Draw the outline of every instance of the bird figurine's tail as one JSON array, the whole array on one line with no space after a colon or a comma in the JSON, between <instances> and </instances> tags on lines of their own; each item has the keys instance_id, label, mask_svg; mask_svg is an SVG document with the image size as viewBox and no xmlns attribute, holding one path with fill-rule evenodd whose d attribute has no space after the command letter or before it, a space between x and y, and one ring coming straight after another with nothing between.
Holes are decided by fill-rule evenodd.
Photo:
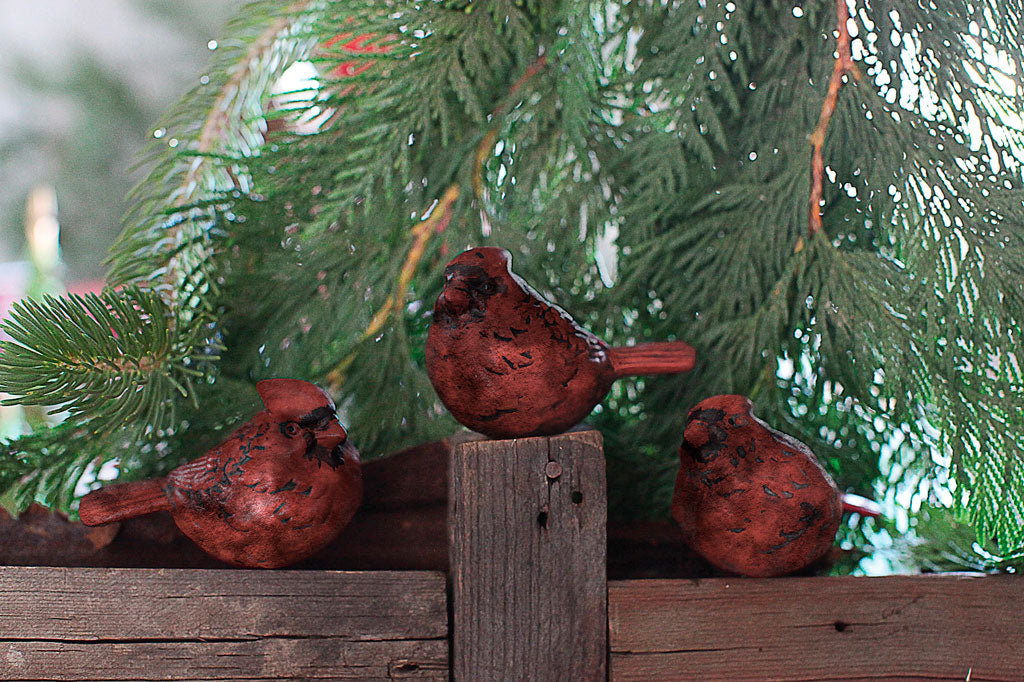
<instances>
[{"instance_id":1,"label":"bird figurine's tail","mask_svg":"<svg viewBox=\"0 0 1024 682\"><path fill-rule=\"evenodd\" d=\"M844 513L856 513L866 517L875 518L880 518L882 514L881 506L873 500L851 493L843 493L841 499L842 507Z\"/></svg>"},{"instance_id":2,"label":"bird figurine's tail","mask_svg":"<svg viewBox=\"0 0 1024 682\"><path fill-rule=\"evenodd\" d=\"M635 346L614 348L609 349L609 356L616 378L641 375L682 373L690 370L695 366L696 352L690 345L680 341L658 342L640 344Z\"/></svg>"},{"instance_id":3,"label":"bird figurine's tail","mask_svg":"<svg viewBox=\"0 0 1024 682\"><path fill-rule=\"evenodd\" d=\"M165 478L110 485L91 492L82 498L79 509L79 515L82 523L88 526L94 526L119 521L160 511L170 510L171 506L170 501L164 491Z\"/></svg>"}]
</instances>

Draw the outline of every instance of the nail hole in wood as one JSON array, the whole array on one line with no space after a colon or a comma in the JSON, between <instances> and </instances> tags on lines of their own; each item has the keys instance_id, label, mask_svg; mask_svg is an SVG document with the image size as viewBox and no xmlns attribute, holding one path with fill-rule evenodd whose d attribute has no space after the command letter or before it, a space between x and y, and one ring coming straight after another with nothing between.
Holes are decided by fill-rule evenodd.
<instances>
[{"instance_id":1,"label":"nail hole in wood","mask_svg":"<svg viewBox=\"0 0 1024 682\"><path fill-rule=\"evenodd\" d=\"M571 495L571 500L573 504L581 504L583 500L583 496L582 492L578 491L573 491Z\"/></svg>"},{"instance_id":2,"label":"nail hole in wood","mask_svg":"<svg viewBox=\"0 0 1024 682\"><path fill-rule=\"evenodd\" d=\"M548 512L542 510L537 517L537 522L540 527L546 529L548 520Z\"/></svg>"},{"instance_id":3,"label":"nail hole in wood","mask_svg":"<svg viewBox=\"0 0 1024 682\"><path fill-rule=\"evenodd\" d=\"M837 632L842 632L846 630L848 626L848 624L842 621L836 620L833 625Z\"/></svg>"}]
</instances>

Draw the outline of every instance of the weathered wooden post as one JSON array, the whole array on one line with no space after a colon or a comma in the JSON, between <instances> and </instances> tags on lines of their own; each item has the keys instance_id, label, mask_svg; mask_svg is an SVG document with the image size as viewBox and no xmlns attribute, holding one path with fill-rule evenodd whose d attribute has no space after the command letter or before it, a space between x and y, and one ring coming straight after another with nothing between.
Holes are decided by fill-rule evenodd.
<instances>
[{"instance_id":1,"label":"weathered wooden post","mask_svg":"<svg viewBox=\"0 0 1024 682\"><path fill-rule=\"evenodd\" d=\"M605 470L601 434L586 429L552 437L454 442L449 465L449 542L453 621L453 671L455 681L586 681L606 679L607 631L606 531L607 517Z\"/></svg>"}]
</instances>

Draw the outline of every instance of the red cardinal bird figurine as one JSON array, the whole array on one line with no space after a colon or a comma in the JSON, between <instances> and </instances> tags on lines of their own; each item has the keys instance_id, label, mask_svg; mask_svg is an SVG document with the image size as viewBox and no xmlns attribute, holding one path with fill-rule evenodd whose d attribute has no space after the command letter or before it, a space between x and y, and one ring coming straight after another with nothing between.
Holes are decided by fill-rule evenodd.
<instances>
[{"instance_id":1,"label":"red cardinal bird figurine","mask_svg":"<svg viewBox=\"0 0 1024 682\"><path fill-rule=\"evenodd\" d=\"M430 380L442 401L459 422L473 430L498 439L557 434L567 430L585 418L618 378L635 375L680 373L693 369L696 351L684 342L645 343L634 347L610 348L593 334L577 325L568 313L549 303L512 271L509 251L492 247L479 247L463 252L447 265L445 288L436 301L426 347L426 366Z\"/></svg>"},{"instance_id":2,"label":"red cardinal bird figurine","mask_svg":"<svg viewBox=\"0 0 1024 682\"><path fill-rule=\"evenodd\" d=\"M265 408L223 442L202 456L171 471L166 478L111 485L87 494L81 501L79 511L82 522L90 526L118 521L158 511L170 511L177 526L206 552L226 562L245 567L277 568L300 561L328 544L352 518L362 499L362 481L359 455L336 416L334 403L324 391L309 382L292 379L267 379L256 384Z\"/></svg>"},{"instance_id":3,"label":"red cardinal bird figurine","mask_svg":"<svg viewBox=\"0 0 1024 682\"><path fill-rule=\"evenodd\" d=\"M728 571L749 576L775 576L800 570L823 556L833 544L842 514L841 495L832 479L804 444L770 427L753 415L751 402L741 395L720 395L703 400L690 411L680 453L680 466L671 510L688 544L709 562Z\"/></svg>"}]
</instances>

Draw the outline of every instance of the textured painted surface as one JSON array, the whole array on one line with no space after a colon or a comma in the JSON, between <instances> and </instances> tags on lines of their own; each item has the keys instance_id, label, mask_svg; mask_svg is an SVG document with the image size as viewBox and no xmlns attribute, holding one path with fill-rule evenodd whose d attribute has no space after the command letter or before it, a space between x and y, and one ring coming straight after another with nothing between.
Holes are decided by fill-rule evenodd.
<instances>
[{"instance_id":1,"label":"textured painted surface","mask_svg":"<svg viewBox=\"0 0 1024 682\"><path fill-rule=\"evenodd\" d=\"M431 382L441 399L458 421L473 430L498 439L562 433L583 420L606 394L615 379L631 375L681 373L693 368L696 352L683 342L651 343L629 348L609 348L604 342L575 323L568 313L545 300L511 270L511 255L504 249L480 246L460 254L447 266L445 288L436 301L426 349L426 363Z\"/></svg>"},{"instance_id":2,"label":"textured painted surface","mask_svg":"<svg viewBox=\"0 0 1024 682\"><path fill-rule=\"evenodd\" d=\"M822 557L832 545L841 517L840 495L833 481L804 444L771 428L753 415L750 400L739 395L721 395L703 400L690 411L680 453L680 466L671 510L688 543L710 562L726 570L748 576L774 576L797 571Z\"/></svg>"},{"instance_id":3,"label":"textured painted surface","mask_svg":"<svg viewBox=\"0 0 1024 682\"><path fill-rule=\"evenodd\" d=\"M266 408L233 433L230 438L201 457L174 470L164 479L107 486L84 497L80 507L80 517L88 525L119 521L155 511L170 511L178 527L209 554L238 566L274 568L289 565L310 556L334 539L355 513L363 497L359 457L335 415L333 402L322 390L307 382L289 379L261 380L257 386Z\"/></svg>"}]
</instances>

